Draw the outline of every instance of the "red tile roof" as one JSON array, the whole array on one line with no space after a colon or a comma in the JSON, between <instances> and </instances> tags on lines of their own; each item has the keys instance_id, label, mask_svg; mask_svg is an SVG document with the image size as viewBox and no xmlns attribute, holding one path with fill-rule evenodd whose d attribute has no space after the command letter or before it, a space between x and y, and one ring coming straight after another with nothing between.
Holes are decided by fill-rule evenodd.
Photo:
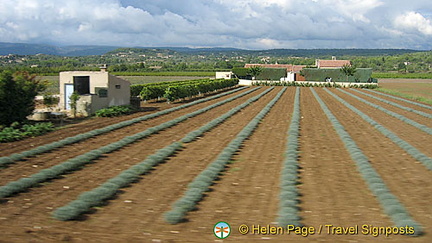
<instances>
[{"instance_id":1,"label":"red tile roof","mask_svg":"<svg viewBox=\"0 0 432 243\"><path fill-rule=\"evenodd\" d=\"M320 68L340 68L345 65L351 65L351 62L348 60L317 60L317 67Z\"/></svg>"}]
</instances>

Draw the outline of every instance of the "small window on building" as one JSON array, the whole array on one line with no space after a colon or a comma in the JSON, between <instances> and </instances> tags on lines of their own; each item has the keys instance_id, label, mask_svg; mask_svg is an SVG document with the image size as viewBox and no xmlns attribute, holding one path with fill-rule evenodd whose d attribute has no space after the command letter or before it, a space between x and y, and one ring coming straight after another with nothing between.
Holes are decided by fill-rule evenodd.
<instances>
[{"instance_id":1,"label":"small window on building","mask_svg":"<svg viewBox=\"0 0 432 243\"><path fill-rule=\"evenodd\" d=\"M116 90L117 89L121 89L121 85L115 85Z\"/></svg>"}]
</instances>

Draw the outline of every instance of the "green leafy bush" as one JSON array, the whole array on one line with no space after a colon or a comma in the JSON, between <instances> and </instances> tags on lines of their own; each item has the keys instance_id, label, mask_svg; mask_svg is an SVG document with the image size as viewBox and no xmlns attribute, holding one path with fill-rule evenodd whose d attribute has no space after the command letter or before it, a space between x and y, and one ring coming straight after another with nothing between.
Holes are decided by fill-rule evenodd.
<instances>
[{"instance_id":1,"label":"green leafy bush","mask_svg":"<svg viewBox=\"0 0 432 243\"><path fill-rule=\"evenodd\" d=\"M106 108L101 109L97 111L96 111L95 115L98 117L114 117L129 114L133 113L135 111L134 108L128 105L124 105L120 106L113 106Z\"/></svg>"},{"instance_id":2,"label":"green leafy bush","mask_svg":"<svg viewBox=\"0 0 432 243\"><path fill-rule=\"evenodd\" d=\"M42 135L46 133L54 130L54 125L49 122L47 123L25 124L20 127L17 127L17 125L9 127L3 128L0 132L0 142L5 143L5 142L9 142L21 140L27 137L33 137Z\"/></svg>"}]
</instances>

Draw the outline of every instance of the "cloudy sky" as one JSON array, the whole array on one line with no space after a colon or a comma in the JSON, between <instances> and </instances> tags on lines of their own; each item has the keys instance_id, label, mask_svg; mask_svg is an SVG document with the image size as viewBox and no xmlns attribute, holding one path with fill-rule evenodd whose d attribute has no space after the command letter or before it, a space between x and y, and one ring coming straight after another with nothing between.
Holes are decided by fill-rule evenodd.
<instances>
[{"instance_id":1,"label":"cloudy sky","mask_svg":"<svg viewBox=\"0 0 432 243\"><path fill-rule=\"evenodd\" d=\"M247 49L295 48L403 48L427 50L432 49L432 5L430 0L211 0L49 0L0 0L0 42L10 42L64 45L107 45L157 47L166 46L207 47L231 47Z\"/></svg>"}]
</instances>

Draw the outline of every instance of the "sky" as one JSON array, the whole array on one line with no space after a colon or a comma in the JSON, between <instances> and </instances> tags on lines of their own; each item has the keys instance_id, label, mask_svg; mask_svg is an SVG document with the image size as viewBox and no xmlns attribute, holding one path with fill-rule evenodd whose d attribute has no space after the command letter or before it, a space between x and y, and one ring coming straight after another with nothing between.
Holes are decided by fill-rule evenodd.
<instances>
[{"instance_id":1,"label":"sky","mask_svg":"<svg viewBox=\"0 0 432 243\"><path fill-rule=\"evenodd\" d=\"M342 48L384 48L432 50L432 5L429 0L205 0L64 0L0 0L0 42L29 43L60 45L104 45L130 47L228 47L254 50L283 48L290 49Z\"/></svg>"}]
</instances>

